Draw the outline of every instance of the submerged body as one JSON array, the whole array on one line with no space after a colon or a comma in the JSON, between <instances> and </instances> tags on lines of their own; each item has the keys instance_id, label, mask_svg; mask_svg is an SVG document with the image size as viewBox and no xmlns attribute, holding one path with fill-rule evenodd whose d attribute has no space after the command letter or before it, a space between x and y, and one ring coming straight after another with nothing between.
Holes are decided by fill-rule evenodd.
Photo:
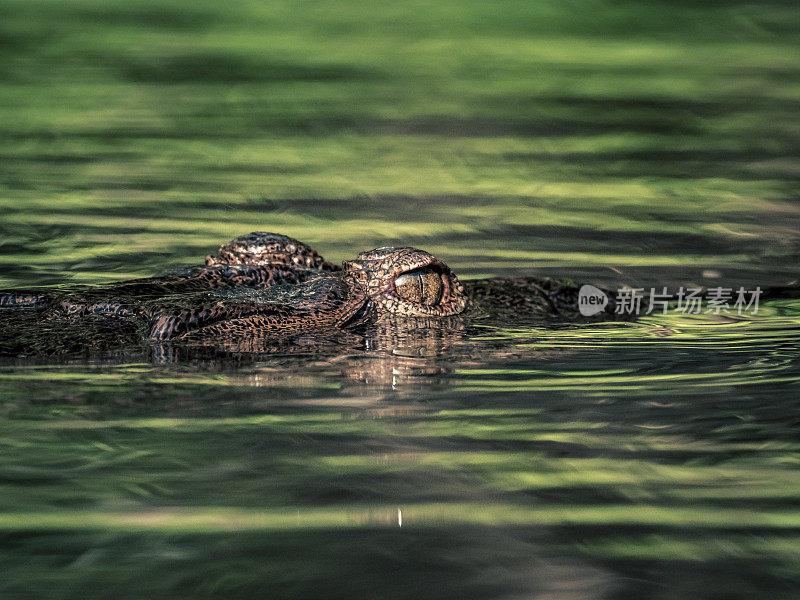
<instances>
[{"instance_id":1,"label":"submerged body","mask_svg":"<svg viewBox=\"0 0 800 600\"><path fill-rule=\"evenodd\" d=\"M27 290L0 293L0 319L7 325L0 336L0 351L7 354L71 352L86 347L104 347L138 341L199 343L227 338L275 338L338 329L397 319L435 324L446 318L460 318L466 314L494 314L503 311L571 320L577 318L577 288L571 284L532 279L489 279L461 282L445 263L424 251L413 248L378 248L336 267L300 241L278 234L256 232L239 237L220 247L216 256L207 256L205 266L192 267L172 275L126 281L101 287L53 291ZM599 318L613 317L613 303Z\"/></svg>"}]
</instances>

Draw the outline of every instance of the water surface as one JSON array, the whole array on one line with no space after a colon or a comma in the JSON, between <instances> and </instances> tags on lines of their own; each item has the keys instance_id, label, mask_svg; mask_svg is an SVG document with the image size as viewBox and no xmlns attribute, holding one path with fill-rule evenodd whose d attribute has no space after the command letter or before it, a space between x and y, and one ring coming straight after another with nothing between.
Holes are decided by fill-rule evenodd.
<instances>
[{"instance_id":1,"label":"water surface","mask_svg":"<svg viewBox=\"0 0 800 600\"><path fill-rule=\"evenodd\" d=\"M556 275L605 285L765 287L796 282L800 234L797 148L800 141L800 18L793 3L523 3L219 3L11 2L0 7L0 287L98 284L197 262L227 239L257 229L297 236L335 262L380 245L416 245L442 258L459 276ZM166 353L146 346L119 355L3 360L0 369L0 596L12 598L253 598L797 598L800 587L800 344L800 300L764 302L756 315L655 315L634 321L561 326L486 318L459 325L405 331L387 328L277 345L269 352Z\"/></svg>"}]
</instances>

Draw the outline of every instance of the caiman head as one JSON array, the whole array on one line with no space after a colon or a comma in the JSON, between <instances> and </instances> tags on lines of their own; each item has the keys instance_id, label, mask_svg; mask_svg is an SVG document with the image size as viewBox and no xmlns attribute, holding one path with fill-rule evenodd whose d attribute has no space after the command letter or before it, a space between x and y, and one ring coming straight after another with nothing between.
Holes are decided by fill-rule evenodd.
<instances>
[{"instance_id":1,"label":"caiman head","mask_svg":"<svg viewBox=\"0 0 800 600\"><path fill-rule=\"evenodd\" d=\"M425 251L409 247L382 247L359 254L355 260L343 262L344 277L353 279L366 290L370 309L378 319L389 316L420 317L446 317L462 313L467 305L467 298L461 284L446 264Z\"/></svg>"}]
</instances>

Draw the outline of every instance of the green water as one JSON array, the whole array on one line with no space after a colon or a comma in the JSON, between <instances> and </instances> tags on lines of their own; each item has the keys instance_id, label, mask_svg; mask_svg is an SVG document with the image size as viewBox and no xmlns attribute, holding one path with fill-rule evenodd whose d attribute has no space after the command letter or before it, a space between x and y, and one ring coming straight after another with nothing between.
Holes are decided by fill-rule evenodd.
<instances>
[{"instance_id":1,"label":"green water","mask_svg":"<svg viewBox=\"0 0 800 600\"><path fill-rule=\"evenodd\" d=\"M221 242L252 230L278 231L304 240L334 262L379 245L417 245L441 257L462 278L503 275L561 275L611 286L770 286L796 282L800 252L800 14L794 2L335 2L56 2L4 0L0 13L0 288L103 283L199 262ZM412 331L380 330L276 347L273 353L165 356L156 349L115 358L4 359L0 367L0 598L538 598L645 599L800 598L800 300L764 302L756 315L658 315L631 322L559 327L487 318L459 327Z\"/></svg>"}]
</instances>

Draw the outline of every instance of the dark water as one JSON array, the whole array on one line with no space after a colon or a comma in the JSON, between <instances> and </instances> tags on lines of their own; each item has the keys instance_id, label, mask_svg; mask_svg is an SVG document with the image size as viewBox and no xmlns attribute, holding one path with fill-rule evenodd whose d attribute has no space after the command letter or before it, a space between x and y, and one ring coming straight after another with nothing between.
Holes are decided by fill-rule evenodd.
<instances>
[{"instance_id":1,"label":"dark water","mask_svg":"<svg viewBox=\"0 0 800 600\"><path fill-rule=\"evenodd\" d=\"M553 274L604 285L765 287L796 282L800 243L798 155L800 140L800 17L793 3L549 3L240 3L235 4L5 1L0 13L0 288L105 283L200 261L220 243L251 230L269 230L296 236L336 262L378 245L416 245L438 255L461 277ZM762 302L757 314L652 315L633 322L546 326L521 316L410 330L390 328L296 340L259 351L169 352L145 346L114 356L87 354L57 359L6 359L0 366L0 598L297 598L784 599L800 597L800 300Z\"/></svg>"},{"instance_id":2,"label":"dark water","mask_svg":"<svg viewBox=\"0 0 800 600\"><path fill-rule=\"evenodd\" d=\"M4 591L8 596L59 597L156 594L173 597L266 595L313 597L597 597L791 597L798 578L797 439L800 411L795 401L799 378L797 301L773 302L752 319L671 316L567 328L475 326L465 330L377 331L366 338L344 334L323 347L298 344L267 356L189 361L166 365L77 361L65 364L21 363L3 366L4 412L2 436Z\"/></svg>"}]
</instances>

